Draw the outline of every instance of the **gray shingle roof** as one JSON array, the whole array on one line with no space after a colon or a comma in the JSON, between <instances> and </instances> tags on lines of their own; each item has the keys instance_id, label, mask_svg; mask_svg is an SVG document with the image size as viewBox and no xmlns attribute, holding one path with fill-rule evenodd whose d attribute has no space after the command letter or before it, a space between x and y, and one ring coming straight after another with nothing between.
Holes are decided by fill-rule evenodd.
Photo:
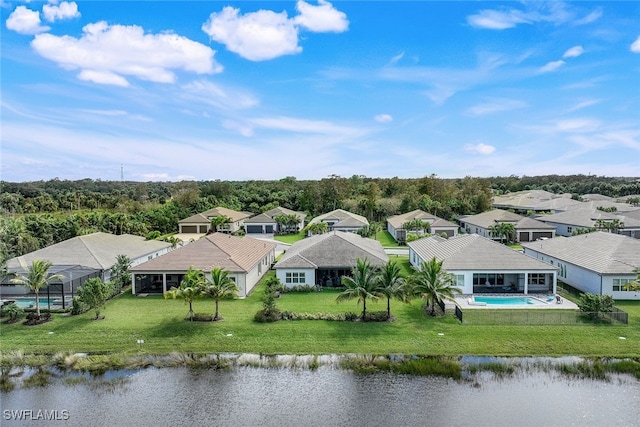
<instances>
[{"instance_id":1,"label":"gray shingle roof","mask_svg":"<svg viewBox=\"0 0 640 427\"><path fill-rule=\"evenodd\" d=\"M275 266L276 269L283 268L350 268L356 265L356 259L368 259L371 265L382 265L388 261L388 257L380 243L376 240L365 238L353 233L334 231L327 233L313 236L294 243L285 253Z\"/></svg>"},{"instance_id":2,"label":"gray shingle roof","mask_svg":"<svg viewBox=\"0 0 640 427\"><path fill-rule=\"evenodd\" d=\"M143 237L126 234L116 235L100 232L78 236L19 257L8 260L7 267L12 268L19 268L21 262L30 265L33 260L47 260L56 265L79 265L100 270L108 270L114 266L118 255L125 255L132 259L136 259L170 247L170 243L153 240L147 240Z\"/></svg>"},{"instance_id":3,"label":"gray shingle roof","mask_svg":"<svg viewBox=\"0 0 640 427\"><path fill-rule=\"evenodd\" d=\"M231 272L247 272L258 262L262 260L269 252L275 249L276 244L248 237L238 237L221 233L213 233L183 247L177 249L167 254L139 265L130 270L134 272L165 271L186 271L190 266L208 272L217 267L222 267Z\"/></svg>"},{"instance_id":4,"label":"gray shingle roof","mask_svg":"<svg viewBox=\"0 0 640 427\"><path fill-rule=\"evenodd\" d=\"M513 250L506 246L476 234L467 234L443 239L428 237L407 243L423 260L428 260L434 257L439 260L444 260L443 267L448 271L472 270L476 271L491 270L504 270L553 271L554 267Z\"/></svg>"},{"instance_id":5,"label":"gray shingle roof","mask_svg":"<svg viewBox=\"0 0 640 427\"><path fill-rule=\"evenodd\" d=\"M634 267L640 267L640 240L617 234L602 232L594 232L570 237L562 237L541 241L522 243L523 247L567 262L601 274L630 274Z\"/></svg>"}]
</instances>

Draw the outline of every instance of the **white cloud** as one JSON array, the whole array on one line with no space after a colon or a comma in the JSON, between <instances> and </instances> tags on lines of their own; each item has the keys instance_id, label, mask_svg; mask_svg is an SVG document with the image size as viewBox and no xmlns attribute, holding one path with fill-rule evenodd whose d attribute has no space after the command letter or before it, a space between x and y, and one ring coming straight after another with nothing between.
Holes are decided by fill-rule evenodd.
<instances>
[{"instance_id":1,"label":"white cloud","mask_svg":"<svg viewBox=\"0 0 640 427\"><path fill-rule=\"evenodd\" d=\"M299 119L293 117L280 116L276 117L268 117L251 119L250 124L267 129L284 131L303 134L313 134L326 135L334 137L346 137L351 138L361 136L368 132L363 129L336 125L330 122L318 120Z\"/></svg>"},{"instance_id":2,"label":"white cloud","mask_svg":"<svg viewBox=\"0 0 640 427\"><path fill-rule=\"evenodd\" d=\"M222 122L223 127L227 129L232 130L238 133L243 136L248 137L252 137L254 134L254 130L251 126L232 120L226 120Z\"/></svg>"},{"instance_id":3,"label":"white cloud","mask_svg":"<svg viewBox=\"0 0 640 427\"><path fill-rule=\"evenodd\" d=\"M182 86L184 96L190 99L194 99L206 104L222 109L226 111L231 110L247 109L258 105L259 101L255 96L250 93L230 87L222 87L206 80L198 80L189 83Z\"/></svg>"},{"instance_id":4,"label":"white cloud","mask_svg":"<svg viewBox=\"0 0 640 427\"><path fill-rule=\"evenodd\" d=\"M108 71L81 70L77 77L81 80L100 84L111 85L125 87L129 87L129 82L123 77L115 73Z\"/></svg>"},{"instance_id":5,"label":"white cloud","mask_svg":"<svg viewBox=\"0 0 640 427\"><path fill-rule=\"evenodd\" d=\"M638 36L638 38L631 44L630 48L631 52L636 53L640 53L640 36Z\"/></svg>"},{"instance_id":6,"label":"white cloud","mask_svg":"<svg viewBox=\"0 0 640 427\"><path fill-rule=\"evenodd\" d=\"M64 1L57 5L53 4L45 4L42 10L44 18L48 21L53 22L57 20L76 18L80 16L76 2L68 2Z\"/></svg>"},{"instance_id":7,"label":"white cloud","mask_svg":"<svg viewBox=\"0 0 640 427\"><path fill-rule=\"evenodd\" d=\"M280 56L300 53L303 49L298 46L298 32L292 20L289 19L286 12L276 13L272 11L261 10L243 15L239 15L239 9L227 6L219 13L212 13L207 21L202 25L202 29L211 39L223 44L231 51L236 53L248 60L257 61L269 60Z\"/></svg>"},{"instance_id":8,"label":"white cloud","mask_svg":"<svg viewBox=\"0 0 640 427\"><path fill-rule=\"evenodd\" d=\"M469 144L465 146L465 151L467 151L484 155L488 155L493 153L496 149L495 147L487 144L481 143L477 143L479 144L473 145Z\"/></svg>"},{"instance_id":9,"label":"white cloud","mask_svg":"<svg viewBox=\"0 0 640 427\"><path fill-rule=\"evenodd\" d=\"M516 25L524 23L532 23L524 14L525 13L512 9L508 11L484 10L480 11L478 14L467 16L467 22L474 27L497 30L502 30L515 27Z\"/></svg>"},{"instance_id":10,"label":"white cloud","mask_svg":"<svg viewBox=\"0 0 640 427\"><path fill-rule=\"evenodd\" d=\"M388 65L393 65L400 61L404 56L405 54L405 52L403 51L399 53L399 54L392 57L389 62Z\"/></svg>"},{"instance_id":11,"label":"white cloud","mask_svg":"<svg viewBox=\"0 0 640 427\"><path fill-rule=\"evenodd\" d=\"M179 69L200 74L208 74L221 72L222 68L213 58L215 52L207 46L170 32L158 34L145 34L143 28L136 26L110 25L102 21L84 26L82 38L77 39L70 36L58 36L50 34L38 34L30 44L40 55L57 63L65 69L80 69L79 78L101 84L124 86L130 85L125 76L133 76L143 80L164 83L172 83L177 79L172 70Z\"/></svg>"},{"instance_id":12,"label":"white cloud","mask_svg":"<svg viewBox=\"0 0 640 427\"><path fill-rule=\"evenodd\" d=\"M577 111L590 106L595 105L601 102L600 100L596 99L589 99L577 103L577 104L569 108L566 112L568 113Z\"/></svg>"},{"instance_id":13,"label":"white cloud","mask_svg":"<svg viewBox=\"0 0 640 427\"><path fill-rule=\"evenodd\" d=\"M213 12L201 28L212 40L225 45L227 49L250 61L261 61L273 59L281 56L298 54L303 50L299 45L299 32L301 28L314 32L342 32L348 29L349 22L346 18L346 14L334 8L332 4L324 0L319 0L317 7L300 0L295 5L300 14L290 19L285 10L279 13L269 10L260 10L242 15L239 9L228 6L224 7L220 13Z\"/></svg>"},{"instance_id":14,"label":"white cloud","mask_svg":"<svg viewBox=\"0 0 640 427\"><path fill-rule=\"evenodd\" d=\"M598 130L600 127L600 121L593 119L581 118L576 119L571 119L556 121L555 126L556 130L563 132L581 133L588 132L592 132Z\"/></svg>"},{"instance_id":15,"label":"white cloud","mask_svg":"<svg viewBox=\"0 0 640 427\"><path fill-rule=\"evenodd\" d=\"M294 23L314 32L333 32L338 33L346 31L348 28L349 22L346 17L346 14L335 9L332 4L324 0L318 0L318 6L314 6L309 4L304 1L300 0L296 5L299 15L294 18Z\"/></svg>"},{"instance_id":16,"label":"white cloud","mask_svg":"<svg viewBox=\"0 0 640 427\"><path fill-rule=\"evenodd\" d=\"M467 21L471 26L479 28L497 30L503 30L515 27L520 24L533 24L539 22L547 22L557 25L566 23L570 23L574 25L582 25L590 23L600 18L602 14L601 9L597 9L586 16L581 18L576 17L577 13L568 5L562 2L526 2L525 5L526 10L520 10L513 8L503 8L496 10L486 9L467 17Z\"/></svg>"},{"instance_id":17,"label":"white cloud","mask_svg":"<svg viewBox=\"0 0 640 427\"><path fill-rule=\"evenodd\" d=\"M561 60L557 60L559 61L552 61L548 63L539 69L539 72L543 73L555 71L561 67L565 64L565 61Z\"/></svg>"},{"instance_id":18,"label":"white cloud","mask_svg":"<svg viewBox=\"0 0 640 427\"><path fill-rule=\"evenodd\" d=\"M21 34L28 34L28 35L41 33L49 30L50 27L41 25L40 15L38 11L34 11L23 6L19 6L11 13L6 22L6 27L10 30L12 30Z\"/></svg>"},{"instance_id":19,"label":"white cloud","mask_svg":"<svg viewBox=\"0 0 640 427\"><path fill-rule=\"evenodd\" d=\"M376 115L374 118L375 121L381 123L388 123L393 121L393 117L391 115L387 114L378 114L380 115Z\"/></svg>"},{"instance_id":20,"label":"white cloud","mask_svg":"<svg viewBox=\"0 0 640 427\"><path fill-rule=\"evenodd\" d=\"M476 105L470 108L467 112L468 115L475 116L480 116L506 111L523 108L527 106L525 102L517 100L509 99L496 98L492 99L485 103Z\"/></svg>"},{"instance_id":21,"label":"white cloud","mask_svg":"<svg viewBox=\"0 0 640 427\"><path fill-rule=\"evenodd\" d=\"M578 57L584 53L584 51L583 47L578 45L570 48L563 54L562 58L567 58Z\"/></svg>"}]
</instances>

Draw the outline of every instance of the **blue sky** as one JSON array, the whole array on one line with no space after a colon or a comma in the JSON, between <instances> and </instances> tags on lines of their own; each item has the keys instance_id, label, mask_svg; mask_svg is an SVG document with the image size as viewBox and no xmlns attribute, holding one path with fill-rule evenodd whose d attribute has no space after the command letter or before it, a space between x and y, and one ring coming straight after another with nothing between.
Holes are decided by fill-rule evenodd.
<instances>
[{"instance_id":1,"label":"blue sky","mask_svg":"<svg viewBox=\"0 0 640 427\"><path fill-rule=\"evenodd\" d=\"M291 1L287 2L151 1L17 2L1 0L1 179L11 181L88 178L118 181L122 166L126 180L146 181L278 179L289 175L302 179L319 179L330 175L410 178L435 174L442 177L572 174L640 177L640 2L575 2Z\"/></svg>"}]
</instances>

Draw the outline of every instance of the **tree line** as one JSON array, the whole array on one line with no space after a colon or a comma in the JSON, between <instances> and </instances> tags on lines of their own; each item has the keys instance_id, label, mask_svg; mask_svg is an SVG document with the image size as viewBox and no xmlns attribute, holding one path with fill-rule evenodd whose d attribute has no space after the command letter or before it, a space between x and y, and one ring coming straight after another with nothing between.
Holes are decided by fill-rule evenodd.
<instances>
[{"instance_id":1,"label":"tree line","mask_svg":"<svg viewBox=\"0 0 640 427\"><path fill-rule=\"evenodd\" d=\"M566 192L582 194L599 193L614 197L640 193L640 180L628 178L613 178L577 175L571 176L511 177L445 179L432 174L421 178L371 178L359 175L348 177L334 175L318 180L299 180L291 176L276 180L254 181L202 181L156 182L108 181L86 179L75 181L57 179L20 183L0 181L0 255L4 259L24 254L73 237L98 231L146 236L152 233L163 235L177 232L178 221L211 208L221 207L258 214L278 206L307 213L309 218L340 208L365 216L372 223L384 223L389 216L420 209L452 221L459 215L470 215L489 210L493 194L532 189L542 189L558 193Z\"/></svg>"}]
</instances>

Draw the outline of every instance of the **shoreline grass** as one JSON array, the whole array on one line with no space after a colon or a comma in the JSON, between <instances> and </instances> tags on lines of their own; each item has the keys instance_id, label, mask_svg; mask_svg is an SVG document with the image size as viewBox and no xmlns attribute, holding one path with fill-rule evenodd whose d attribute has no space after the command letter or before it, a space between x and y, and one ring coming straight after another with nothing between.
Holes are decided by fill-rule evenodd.
<instances>
[{"instance_id":1,"label":"shoreline grass","mask_svg":"<svg viewBox=\"0 0 640 427\"><path fill-rule=\"evenodd\" d=\"M338 322L310 320L258 323L253 320L255 313L262 308L262 297L264 286L260 285L254 293L245 299L222 301L219 308L224 320L219 322L189 322L184 320L188 307L181 301L164 299L160 296L136 297L128 293L109 301L104 312L105 320L92 320L93 312L77 316L54 314L53 321L41 325L26 327L20 323L0 325L1 352L22 351L26 353L49 354L60 352L115 353L126 354L166 354L174 351L200 353L315 354L396 354L438 356L480 355L501 356L564 356L640 358L640 301L620 301L615 304L630 313L629 325L600 325L588 324L566 325L504 325L460 324L454 316L431 317L426 314L419 299L410 304L392 301L391 307L395 322ZM309 294L287 293L277 300L278 309L314 313L320 312L331 313L359 312L362 308L354 303L336 304L337 290L327 290ZM214 300L195 300L193 309L200 313L214 313ZM370 310L385 310L386 300L367 304Z\"/></svg>"}]
</instances>

